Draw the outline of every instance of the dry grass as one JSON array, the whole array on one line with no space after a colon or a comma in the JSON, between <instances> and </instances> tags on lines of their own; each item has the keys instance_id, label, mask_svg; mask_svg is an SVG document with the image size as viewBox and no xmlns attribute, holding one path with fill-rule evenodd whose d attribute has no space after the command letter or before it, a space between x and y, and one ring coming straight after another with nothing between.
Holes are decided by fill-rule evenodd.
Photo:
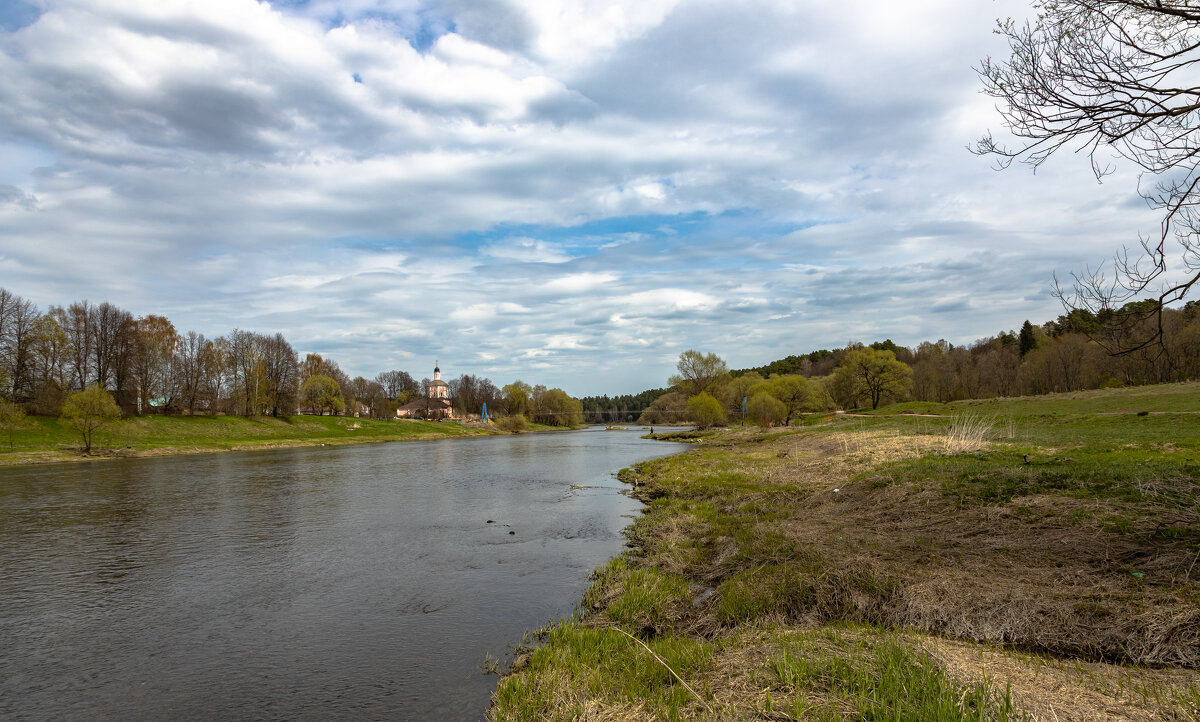
<instances>
[{"instance_id":1,"label":"dry grass","mask_svg":"<svg viewBox=\"0 0 1200 722\"><path fill-rule=\"evenodd\" d=\"M1121 521L1121 532L1113 534L1109 501L1032 494L1003 503L962 507L938 488L894 481L887 468L896 462L942 451L948 440L962 448L982 442L989 425L969 418L946 435L912 435L858 426L823 434L786 435L750 443L751 434L722 451L720 473L737 480L737 492L710 498L688 510L649 516L635 527L633 539L648 566L695 580L698 585L748 597L741 608L730 611L717 594L695 607L683 605L663 627L710 635L733 619L749 617L811 622L850 620L912 628L963 639L1012 645L1089 659L1200 667L1200 609L1194 548L1155 536L1156 516ZM663 480L652 473L641 480L652 488ZM774 585L773 590L758 590L760 582Z\"/></svg>"},{"instance_id":2,"label":"dry grass","mask_svg":"<svg viewBox=\"0 0 1200 722\"><path fill-rule=\"evenodd\" d=\"M1192 670L1138 668L1016 653L987 646L926 636L913 636L914 643L925 649L942 663L951 677L963 683L984 678L1010 689L1014 700L1037 720L1056 720L1060 722L1090 722L1094 720L1149 722L1156 720L1176 720L1194 722L1200 721L1200 674Z\"/></svg>"}]
</instances>

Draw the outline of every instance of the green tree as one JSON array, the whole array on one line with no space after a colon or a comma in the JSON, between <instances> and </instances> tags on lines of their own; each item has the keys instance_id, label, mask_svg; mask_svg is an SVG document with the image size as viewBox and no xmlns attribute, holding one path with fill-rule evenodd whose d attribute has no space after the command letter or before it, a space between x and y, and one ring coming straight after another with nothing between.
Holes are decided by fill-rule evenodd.
<instances>
[{"instance_id":1,"label":"green tree","mask_svg":"<svg viewBox=\"0 0 1200 722\"><path fill-rule=\"evenodd\" d=\"M792 419L805 411L816 410L819 406L816 395L810 383L803 376L796 374L774 376L769 380L767 390L772 396L784 404L786 410L783 425L790 425Z\"/></svg>"},{"instance_id":2,"label":"green tree","mask_svg":"<svg viewBox=\"0 0 1200 722\"><path fill-rule=\"evenodd\" d=\"M1020 354L1022 357L1037 347L1037 339L1032 325L1029 320L1025 320L1019 332L1019 344Z\"/></svg>"},{"instance_id":3,"label":"green tree","mask_svg":"<svg viewBox=\"0 0 1200 722\"><path fill-rule=\"evenodd\" d=\"M912 369L905 364L897 360L891 351L862 348L848 352L835 372L834 386L841 392L854 399L865 397L869 399L874 410L884 398L899 400L906 396L911 385Z\"/></svg>"},{"instance_id":4,"label":"green tree","mask_svg":"<svg viewBox=\"0 0 1200 722\"><path fill-rule=\"evenodd\" d=\"M95 432L119 419L121 415L121 410L107 390L97 384L92 384L82 391L71 393L63 404L61 418L70 426L80 432L84 445L84 453L90 453Z\"/></svg>"},{"instance_id":5,"label":"green tree","mask_svg":"<svg viewBox=\"0 0 1200 722\"><path fill-rule=\"evenodd\" d=\"M322 413L326 411L333 415L341 411L346 407L340 386L336 380L329 376L321 374L311 375L306 379L301 389L301 396L303 404L308 407L316 409Z\"/></svg>"},{"instance_id":6,"label":"green tree","mask_svg":"<svg viewBox=\"0 0 1200 722\"><path fill-rule=\"evenodd\" d=\"M726 393L727 407L733 417L740 418L743 400L752 396L764 386L765 381L761 375L755 371L751 370L730 380L725 389Z\"/></svg>"},{"instance_id":7,"label":"green tree","mask_svg":"<svg viewBox=\"0 0 1200 722\"><path fill-rule=\"evenodd\" d=\"M560 389L546 389L540 385L534 389L531 407L533 420L539 423L560 426L576 426L583 423L582 402L570 396Z\"/></svg>"},{"instance_id":8,"label":"green tree","mask_svg":"<svg viewBox=\"0 0 1200 722\"><path fill-rule=\"evenodd\" d=\"M765 391L759 391L750 398L747 405L747 412L749 416L759 427L766 428L783 423L788 416L788 408L786 404Z\"/></svg>"},{"instance_id":9,"label":"green tree","mask_svg":"<svg viewBox=\"0 0 1200 722\"><path fill-rule=\"evenodd\" d=\"M721 403L713 396L706 392L702 392L688 399L687 406L688 419L700 429L704 429L725 423L725 411Z\"/></svg>"},{"instance_id":10,"label":"green tree","mask_svg":"<svg viewBox=\"0 0 1200 722\"><path fill-rule=\"evenodd\" d=\"M703 392L716 396L722 395L718 392L729 381L729 372L724 361L714 353L703 354L694 350L687 350L680 355L677 365L678 374L669 378L670 384L678 387L690 398Z\"/></svg>"},{"instance_id":11,"label":"green tree","mask_svg":"<svg viewBox=\"0 0 1200 722\"><path fill-rule=\"evenodd\" d=\"M506 411L511 415L517 415L528 416L530 409L530 403L534 389L527 383L517 380L510 384L503 386L501 390Z\"/></svg>"},{"instance_id":12,"label":"green tree","mask_svg":"<svg viewBox=\"0 0 1200 722\"><path fill-rule=\"evenodd\" d=\"M0 398L0 428L6 429L10 444L10 451L14 449L14 436L15 432L26 427L25 412L21 406L4 399Z\"/></svg>"}]
</instances>

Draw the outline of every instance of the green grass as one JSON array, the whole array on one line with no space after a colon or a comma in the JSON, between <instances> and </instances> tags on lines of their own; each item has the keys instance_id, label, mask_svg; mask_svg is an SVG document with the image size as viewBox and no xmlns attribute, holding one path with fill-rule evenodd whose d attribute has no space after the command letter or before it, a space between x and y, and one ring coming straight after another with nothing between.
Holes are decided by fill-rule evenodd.
<instances>
[{"instance_id":1,"label":"green grass","mask_svg":"<svg viewBox=\"0 0 1200 722\"><path fill-rule=\"evenodd\" d=\"M1198 695L1197 688L1162 681L1136 664L1197 666L1195 630L1200 626L1200 517L1200 416L1180 412L1200 411L1200 384L1190 383L1014 399L895 405L864 417L814 417L804 425L769 431L732 429L711 434L688 453L646 462L619 474L649 506L626 532L634 549L600 570L583 606L593 614L545 636L532 664L501 683L494 719L640 718L878 720L1023 720L1008 691L977 673L967 685L953 681L941 664L909 642L913 630L1043 652L1057 659L1121 663L1134 683L1150 691L1137 704L1151 716ZM615 625L675 653L685 678L704 698L698 702L664 675L665 691L643 688L634 661L614 651L629 668L608 665L593 648L609 638ZM690 665L681 651L703 647L711 660ZM810 632L768 630L793 625L823 625Z\"/></svg>"},{"instance_id":2,"label":"green grass","mask_svg":"<svg viewBox=\"0 0 1200 722\"><path fill-rule=\"evenodd\" d=\"M154 416L126 418L103 428L96 435L94 446L103 449L115 449L133 453L217 451L239 448L297 443L347 443L455 436L479 435L486 432L451 422L395 421L318 416L269 417L203 416ZM53 417L26 417L27 428L13 433L13 445L10 450L7 434L0 434L0 463L21 461L39 457L66 458L77 455L77 450L82 444L77 432L60 419Z\"/></svg>"},{"instance_id":3,"label":"green grass","mask_svg":"<svg viewBox=\"0 0 1200 722\"><path fill-rule=\"evenodd\" d=\"M673 721L692 718L681 712L695 700L691 693L675 679L672 670L685 680L691 679L710 665L713 651L712 643L677 637L652 639L646 643L661 662L635 642L616 630L589 627L576 622L562 622L540 630L536 636L541 642L524 663L520 672L502 678L494 697L488 719L524 722L528 720L580 720L599 701L610 707L651 709L655 718Z\"/></svg>"},{"instance_id":4,"label":"green grass","mask_svg":"<svg viewBox=\"0 0 1200 722\"><path fill-rule=\"evenodd\" d=\"M942 666L926 653L913 650L894 635L857 633L845 638L836 629L822 633L824 645L812 644L813 635L796 635L765 661L766 681L781 699L788 700L784 707L795 719L834 720L875 720L925 722L980 720L1020 720L1028 718L1016 709L1007 691L1002 692L985 682L959 686L950 680Z\"/></svg>"}]
</instances>

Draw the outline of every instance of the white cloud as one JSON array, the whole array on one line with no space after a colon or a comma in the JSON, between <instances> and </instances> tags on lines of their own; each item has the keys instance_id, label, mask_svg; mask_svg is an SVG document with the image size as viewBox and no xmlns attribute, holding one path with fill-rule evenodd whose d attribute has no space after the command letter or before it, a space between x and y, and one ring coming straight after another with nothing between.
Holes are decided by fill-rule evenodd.
<instances>
[{"instance_id":1,"label":"white cloud","mask_svg":"<svg viewBox=\"0 0 1200 722\"><path fill-rule=\"evenodd\" d=\"M1135 196L1136 177L1126 168L1099 187L1076 158L1056 159L1033 176L1019 168L997 175L963 147L998 121L971 68L985 54L1004 54L991 32L994 16L1024 16L1024 2L955 3L944 0L838 6L765 0L737 4L695 0L563 0L551 3L449 0L315 0L300 9L247 0L141 2L136 0L46 0L37 23L0 37L0 262L6 287L46 307L83 298L110 300L137 313L166 313L179 326L217 335L235 326L283 332L299 346L333 354L348 370L370 376L387 366L433 355L472 361L579 393L633 391L663 383L678 352L692 346L725 354L736 367L883 333L905 344L942 336L960 341L1059 312L1045 292L1050 272L1092 264L1156 223Z\"/></svg>"}]
</instances>

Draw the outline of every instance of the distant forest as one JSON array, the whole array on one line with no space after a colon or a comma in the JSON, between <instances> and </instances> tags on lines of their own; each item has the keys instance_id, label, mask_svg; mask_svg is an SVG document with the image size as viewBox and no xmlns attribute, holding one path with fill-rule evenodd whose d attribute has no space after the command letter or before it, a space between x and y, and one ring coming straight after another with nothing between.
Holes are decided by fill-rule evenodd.
<instances>
[{"instance_id":1,"label":"distant forest","mask_svg":"<svg viewBox=\"0 0 1200 722\"><path fill-rule=\"evenodd\" d=\"M18 405L24 412L47 416L58 416L68 396L95 385L109 393L123 414L230 414L248 416L283 416L304 413L394 418L399 406L427 396L431 378L416 379L405 370L386 370L371 378L348 376L333 359L310 353L301 358L282 333L266 334L238 329L212 339L196 331L179 332L166 317L152 314L137 317L113 304L78 301L66 306L51 306L44 314L31 302L0 287L0 404ZM499 388L488 378L465 374L446 380L457 413L478 416L486 403L490 414L519 416L542 424L572 426L581 422L579 402L561 390L517 381Z\"/></svg>"},{"instance_id":2,"label":"distant forest","mask_svg":"<svg viewBox=\"0 0 1200 722\"><path fill-rule=\"evenodd\" d=\"M763 377L799 375L813 381L830 406L853 406L863 399L849 396L834 383L834 374L850 352L865 348L889 352L912 371L905 390L889 399L946 402L965 399L1029 395L1200 379L1200 302L1192 301L1180 308L1163 308L1161 342L1124 354L1112 355L1094 340L1103 330L1099 319L1087 311L1078 309L1038 326L1027 321L1018 329L1001 332L968 345L956 345L943 339L924 342L913 348L901 346L888 339L867 344L853 343L837 350L822 349L783 358L761 366L728 371L732 379L750 375ZM668 386L630 395L582 397L585 419L591 423L634 422L659 399L677 390ZM741 401L741 397L724 399L731 413ZM1155 319L1141 317L1143 324L1153 324Z\"/></svg>"}]
</instances>

